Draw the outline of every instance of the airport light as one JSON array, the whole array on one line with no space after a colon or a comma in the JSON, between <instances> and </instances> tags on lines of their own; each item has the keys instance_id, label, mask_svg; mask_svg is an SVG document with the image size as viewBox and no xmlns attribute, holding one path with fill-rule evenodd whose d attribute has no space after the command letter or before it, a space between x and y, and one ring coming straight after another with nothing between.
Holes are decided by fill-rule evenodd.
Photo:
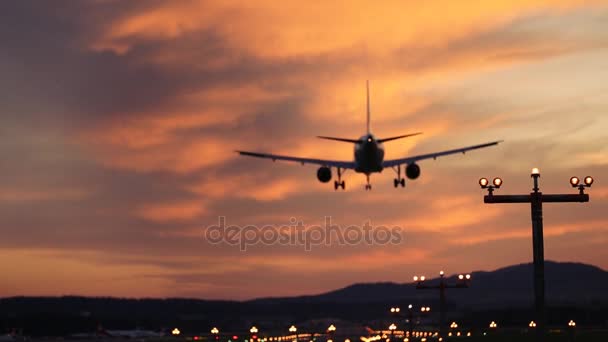
<instances>
[{"instance_id":1,"label":"airport light","mask_svg":"<svg viewBox=\"0 0 608 342\"><path fill-rule=\"evenodd\" d=\"M393 341L394 333L397 328L397 326L393 323L387 328L390 330L391 334L390 341Z\"/></svg>"},{"instance_id":2,"label":"airport light","mask_svg":"<svg viewBox=\"0 0 608 342\"><path fill-rule=\"evenodd\" d=\"M497 323L494 321L493 321L489 324L489 328L494 329L498 328L497 327Z\"/></svg>"},{"instance_id":3,"label":"airport light","mask_svg":"<svg viewBox=\"0 0 608 342\"><path fill-rule=\"evenodd\" d=\"M452 322L450 325L451 330L452 329L454 329L458 328L458 324L456 322Z\"/></svg>"},{"instance_id":4,"label":"airport light","mask_svg":"<svg viewBox=\"0 0 608 342\"><path fill-rule=\"evenodd\" d=\"M296 329L295 325L291 325L288 330L289 330L290 333L295 334L295 338L294 341L298 341L299 337L297 333L297 327Z\"/></svg>"},{"instance_id":5,"label":"airport light","mask_svg":"<svg viewBox=\"0 0 608 342\"><path fill-rule=\"evenodd\" d=\"M249 331L250 331L251 334L257 334L259 331L257 327L256 326L252 326Z\"/></svg>"},{"instance_id":6,"label":"airport light","mask_svg":"<svg viewBox=\"0 0 608 342\"><path fill-rule=\"evenodd\" d=\"M181 332L178 328L174 328L172 331L172 335L174 336L178 336L182 333Z\"/></svg>"},{"instance_id":7,"label":"airport light","mask_svg":"<svg viewBox=\"0 0 608 342\"><path fill-rule=\"evenodd\" d=\"M215 335L219 334L219 329L217 327L213 327L210 332Z\"/></svg>"},{"instance_id":8,"label":"airport light","mask_svg":"<svg viewBox=\"0 0 608 342\"><path fill-rule=\"evenodd\" d=\"M530 203L531 207L533 252L534 276L533 274L535 305L535 316L534 327L539 326L536 330L536 340L540 342L544 341L546 333L545 320L545 286L544 263L543 214L542 203L589 202L589 195L584 193L584 189L593 185L593 178L590 176L585 177L582 185L579 177L571 177L569 182L572 187L580 189L578 194L544 194L540 191L539 186L540 170L534 167L531 172L531 177L533 180L533 189L529 194L511 195L494 195L494 190L499 188L502 184L502 179L496 178L492 185L484 178L480 179L479 183L482 189L488 189L488 194L484 196L484 203L489 204L516 203Z\"/></svg>"},{"instance_id":9,"label":"airport light","mask_svg":"<svg viewBox=\"0 0 608 342\"><path fill-rule=\"evenodd\" d=\"M395 314L399 313L401 309L398 307L391 307L390 310L390 312Z\"/></svg>"},{"instance_id":10,"label":"airport light","mask_svg":"<svg viewBox=\"0 0 608 342\"><path fill-rule=\"evenodd\" d=\"M532 321L527 325L531 328L536 328L537 326L536 322Z\"/></svg>"},{"instance_id":11,"label":"airport light","mask_svg":"<svg viewBox=\"0 0 608 342\"><path fill-rule=\"evenodd\" d=\"M571 320L570 320L568 324L568 326L572 328L575 327L576 327L576 325L575 321Z\"/></svg>"},{"instance_id":12,"label":"airport light","mask_svg":"<svg viewBox=\"0 0 608 342\"><path fill-rule=\"evenodd\" d=\"M440 331L439 336L445 336L445 325L447 313L446 293L446 289L451 288L467 288L470 286L471 276L470 274L459 274L457 278L457 282L454 284L448 284L445 278L445 273L443 270L439 272L440 277L440 281L438 285L430 285L424 284L424 276L419 277L415 276L414 279L417 283L416 289L421 289L425 290L430 289L439 290L440 300L440 309L439 307L440 315L439 325ZM430 311L430 307L426 307L423 311L424 312Z\"/></svg>"}]
</instances>

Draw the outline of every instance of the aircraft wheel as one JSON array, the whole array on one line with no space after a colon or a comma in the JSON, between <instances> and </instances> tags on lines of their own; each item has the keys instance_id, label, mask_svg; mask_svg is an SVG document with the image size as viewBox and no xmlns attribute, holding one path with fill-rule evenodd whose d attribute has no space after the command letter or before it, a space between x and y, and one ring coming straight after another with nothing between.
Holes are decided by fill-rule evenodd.
<instances>
[{"instance_id":1,"label":"aircraft wheel","mask_svg":"<svg viewBox=\"0 0 608 342\"><path fill-rule=\"evenodd\" d=\"M402 187L405 187L405 178L404 178L400 180L400 183Z\"/></svg>"}]
</instances>

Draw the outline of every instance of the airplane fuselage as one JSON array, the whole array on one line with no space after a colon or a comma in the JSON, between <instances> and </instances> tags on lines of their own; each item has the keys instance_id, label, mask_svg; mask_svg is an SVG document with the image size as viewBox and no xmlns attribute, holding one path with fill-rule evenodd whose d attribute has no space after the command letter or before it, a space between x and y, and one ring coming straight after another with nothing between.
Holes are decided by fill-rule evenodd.
<instances>
[{"instance_id":1,"label":"airplane fuselage","mask_svg":"<svg viewBox=\"0 0 608 342\"><path fill-rule=\"evenodd\" d=\"M368 175L375 172L381 172L383 169L382 165L384 158L384 148L382 143L378 142L372 134L367 134L359 138L359 142L355 144L354 155L354 159L356 164L355 171L360 173L364 173Z\"/></svg>"}]
</instances>

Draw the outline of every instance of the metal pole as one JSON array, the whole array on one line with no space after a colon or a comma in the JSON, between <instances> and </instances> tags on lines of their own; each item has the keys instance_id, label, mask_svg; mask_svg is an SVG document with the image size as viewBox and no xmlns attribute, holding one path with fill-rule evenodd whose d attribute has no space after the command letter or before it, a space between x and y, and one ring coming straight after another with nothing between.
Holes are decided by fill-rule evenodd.
<instances>
[{"instance_id":1,"label":"metal pole","mask_svg":"<svg viewBox=\"0 0 608 342\"><path fill-rule=\"evenodd\" d=\"M443 277L441 278L440 289L440 319L439 324L440 336L445 338L446 334L445 335L446 313L446 302L445 287L445 283Z\"/></svg>"},{"instance_id":2,"label":"metal pole","mask_svg":"<svg viewBox=\"0 0 608 342\"><path fill-rule=\"evenodd\" d=\"M538 175L534 175L534 192L531 193L531 214L532 224L533 246L533 255L534 275L533 275L535 299L535 310L537 327L536 328L536 340L540 342L544 341L546 328L545 315L545 287L544 264L544 249L542 204L543 200L542 193L538 191Z\"/></svg>"},{"instance_id":3,"label":"metal pole","mask_svg":"<svg viewBox=\"0 0 608 342\"><path fill-rule=\"evenodd\" d=\"M411 307L409 307L408 320L409 318L409 339L412 339L413 337L413 308Z\"/></svg>"}]
</instances>

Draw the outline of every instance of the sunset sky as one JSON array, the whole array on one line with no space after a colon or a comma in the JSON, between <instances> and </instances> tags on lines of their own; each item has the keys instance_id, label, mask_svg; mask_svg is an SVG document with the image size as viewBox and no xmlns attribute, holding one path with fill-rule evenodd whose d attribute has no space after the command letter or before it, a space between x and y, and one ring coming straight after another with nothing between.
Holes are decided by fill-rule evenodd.
<instances>
[{"instance_id":1,"label":"sunset sky","mask_svg":"<svg viewBox=\"0 0 608 342\"><path fill-rule=\"evenodd\" d=\"M484 205L478 177L503 176L504 184L499 193L526 193L531 189L530 169L539 166L543 191L570 194L569 176L595 176L589 204L547 204L544 209L546 259L584 262L608 269L608 182L602 177L608 173L608 8L606 1L298 1L168 1L0 1L0 138L0 296L29 295L73 295L242 299L319 293L359 282L409 282L415 274L453 273L486 270L532 261L530 211L527 205ZM505 139L500 146L421 162L422 176L402 189L393 189L393 170L372 176L373 192L364 191L365 176L346 172L346 191L335 192L332 185L317 182L315 166L281 163L238 156L234 149L351 161L353 149L349 144L315 139L316 134L357 139L365 130L365 80L370 79L373 133L380 137L424 131L423 135L384 144L389 159ZM257 245L242 253L237 246L210 244L204 237L205 228L217 223L220 215L233 225L287 225L293 217L308 226L322 223L327 215L339 226L365 223L402 227L403 241L395 245L318 246L307 252L303 246Z\"/></svg>"}]
</instances>

